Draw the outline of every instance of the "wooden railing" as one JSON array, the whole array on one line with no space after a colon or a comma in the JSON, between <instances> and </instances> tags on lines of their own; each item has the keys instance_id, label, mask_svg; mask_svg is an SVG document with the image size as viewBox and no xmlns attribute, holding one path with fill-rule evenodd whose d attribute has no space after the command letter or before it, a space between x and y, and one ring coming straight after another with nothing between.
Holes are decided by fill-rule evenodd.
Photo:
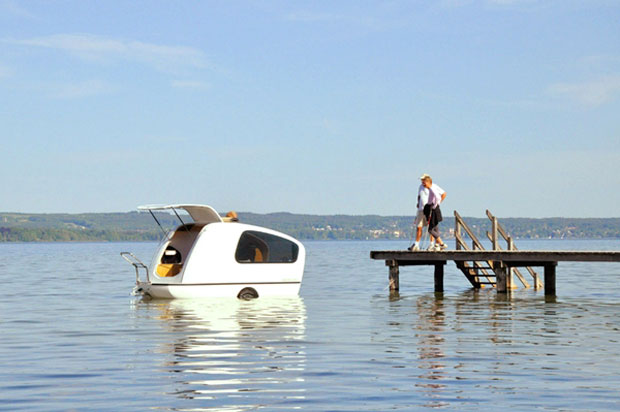
<instances>
[{"instance_id":1,"label":"wooden railing","mask_svg":"<svg viewBox=\"0 0 620 412\"><path fill-rule=\"evenodd\" d=\"M499 235L507 242L507 250L518 250L513 240L499 223L497 217L492 214L489 210L486 210L487 217L492 221L492 228L491 232L487 232L487 236L493 245L493 250L502 250L499 244ZM542 288L543 286L541 281L537 273L529 266L525 267L532 277L534 284L534 289ZM514 272L524 285L526 288L531 286L525 280L522 274L518 270L517 268L513 268Z\"/></svg>"},{"instance_id":2,"label":"wooden railing","mask_svg":"<svg viewBox=\"0 0 620 412\"><path fill-rule=\"evenodd\" d=\"M510 280L513 272L526 289L531 286L520 271L516 268L508 268L500 262L486 261L487 267L474 260L472 268L464 262L460 268L464 273L474 277L472 284L477 283L481 283L473 273L480 271L487 279L487 283L496 284L490 278L495 276L488 273L485 268L490 268L497 274L498 271L507 271ZM482 244L471 229L465 222L458 212L454 210L455 220L455 228L456 250L485 250ZM500 237L506 241L507 245L507 250L517 250L513 240L499 223L497 218L487 210L486 213L491 221L491 231L486 233L492 245L492 250L502 250L500 243ZM543 286L537 273L531 267L527 267L528 271L533 278L534 282L534 288L537 289ZM470 248L463 237L462 231L464 231L471 240L472 244ZM512 281L508 280L508 284L512 285Z\"/></svg>"}]
</instances>

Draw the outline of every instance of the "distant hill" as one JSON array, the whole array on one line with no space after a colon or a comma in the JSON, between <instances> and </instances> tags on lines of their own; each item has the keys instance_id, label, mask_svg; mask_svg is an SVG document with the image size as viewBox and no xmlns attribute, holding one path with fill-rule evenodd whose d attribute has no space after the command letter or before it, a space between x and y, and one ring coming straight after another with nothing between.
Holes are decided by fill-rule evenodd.
<instances>
[{"instance_id":1,"label":"distant hill","mask_svg":"<svg viewBox=\"0 0 620 412\"><path fill-rule=\"evenodd\" d=\"M162 232L157 226L149 213L129 212L123 213L43 214L0 213L0 242L65 241L153 241L161 238ZM412 232L412 216L344 215L307 215L282 212L265 214L247 213L239 213L240 221L247 223L272 228L302 239L333 240L410 239ZM500 218L500 222L514 238L620 238L620 218ZM485 218L464 218L479 238L486 239L485 232L490 229L490 221ZM178 225L176 216L161 212L154 215L167 230ZM447 217L440 227L445 238L452 238L453 219Z\"/></svg>"}]
</instances>

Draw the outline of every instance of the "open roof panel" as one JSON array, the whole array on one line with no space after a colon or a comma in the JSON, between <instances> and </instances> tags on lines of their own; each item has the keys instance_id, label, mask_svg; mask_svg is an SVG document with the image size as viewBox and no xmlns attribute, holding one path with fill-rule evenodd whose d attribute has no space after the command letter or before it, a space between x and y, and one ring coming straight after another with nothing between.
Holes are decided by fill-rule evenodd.
<instances>
[{"instance_id":1,"label":"open roof panel","mask_svg":"<svg viewBox=\"0 0 620 412\"><path fill-rule=\"evenodd\" d=\"M221 222L223 221L215 209L208 205L186 204L174 204L170 205L151 205L139 206L137 210L145 210L152 211L167 210L171 211L184 210L190 215L194 222L199 223L210 223Z\"/></svg>"}]
</instances>

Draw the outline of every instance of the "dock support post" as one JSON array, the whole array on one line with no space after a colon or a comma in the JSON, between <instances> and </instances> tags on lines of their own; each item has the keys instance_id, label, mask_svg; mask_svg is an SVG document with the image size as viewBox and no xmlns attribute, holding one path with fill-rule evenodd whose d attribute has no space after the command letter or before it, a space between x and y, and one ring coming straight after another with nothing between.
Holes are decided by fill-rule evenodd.
<instances>
[{"instance_id":1,"label":"dock support post","mask_svg":"<svg viewBox=\"0 0 620 412\"><path fill-rule=\"evenodd\" d=\"M399 292L399 267L397 261L393 260L389 260L385 262L389 267L389 286L390 292Z\"/></svg>"},{"instance_id":2,"label":"dock support post","mask_svg":"<svg viewBox=\"0 0 620 412\"><path fill-rule=\"evenodd\" d=\"M441 262L443 263L436 263L434 266L434 279L435 287L434 291L437 292L441 292L441 294L444 290L443 282L444 278L444 268L445 262Z\"/></svg>"},{"instance_id":3,"label":"dock support post","mask_svg":"<svg viewBox=\"0 0 620 412\"><path fill-rule=\"evenodd\" d=\"M557 262L549 262L544 265L544 284L545 296L556 296L556 270Z\"/></svg>"},{"instance_id":4,"label":"dock support post","mask_svg":"<svg viewBox=\"0 0 620 412\"><path fill-rule=\"evenodd\" d=\"M509 279L507 267L501 262L493 262L493 269L496 275L496 289L498 293L506 293L509 289Z\"/></svg>"},{"instance_id":5,"label":"dock support post","mask_svg":"<svg viewBox=\"0 0 620 412\"><path fill-rule=\"evenodd\" d=\"M516 269L511 266L508 266L507 271L507 289L511 290L517 288L516 284L513 281L514 278L513 275ZM514 250L514 242L512 238L513 237L508 237L507 240L507 250L510 251ZM519 275L520 280L521 280L526 288L530 285L526 283L521 275Z\"/></svg>"},{"instance_id":6,"label":"dock support post","mask_svg":"<svg viewBox=\"0 0 620 412\"><path fill-rule=\"evenodd\" d=\"M501 265L505 268L506 274L506 286L507 290L511 291L512 289L516 288L516 286L513 281L514 280L513 275L514 270L512 267L508 267L504 264Z\"/></svg>"}]
</instances>

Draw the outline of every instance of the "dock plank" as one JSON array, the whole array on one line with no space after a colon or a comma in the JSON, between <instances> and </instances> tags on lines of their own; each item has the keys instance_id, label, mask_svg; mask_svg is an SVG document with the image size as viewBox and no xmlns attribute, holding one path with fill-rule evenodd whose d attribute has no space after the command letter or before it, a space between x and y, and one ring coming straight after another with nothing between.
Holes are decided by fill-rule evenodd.
<instances>
[{"instance_id":1,"label":"dock plank","mask_svg":"<svg viewBox=\"0 0 620 412\"><path fill-rule=\"evenodd\" d=\"M400 265L405 265L409 262L425 262L429 264L439 261L451 260L456 261L501 261L510 266L543 265L547 262L571 261L576 262L620 262L620 251L561 251L495 250L455 250L433 251L415 251L400 250L396 251L370 251L370 259L381 260L393 260L398 261Z\"/></svg>"}]
</instances>

